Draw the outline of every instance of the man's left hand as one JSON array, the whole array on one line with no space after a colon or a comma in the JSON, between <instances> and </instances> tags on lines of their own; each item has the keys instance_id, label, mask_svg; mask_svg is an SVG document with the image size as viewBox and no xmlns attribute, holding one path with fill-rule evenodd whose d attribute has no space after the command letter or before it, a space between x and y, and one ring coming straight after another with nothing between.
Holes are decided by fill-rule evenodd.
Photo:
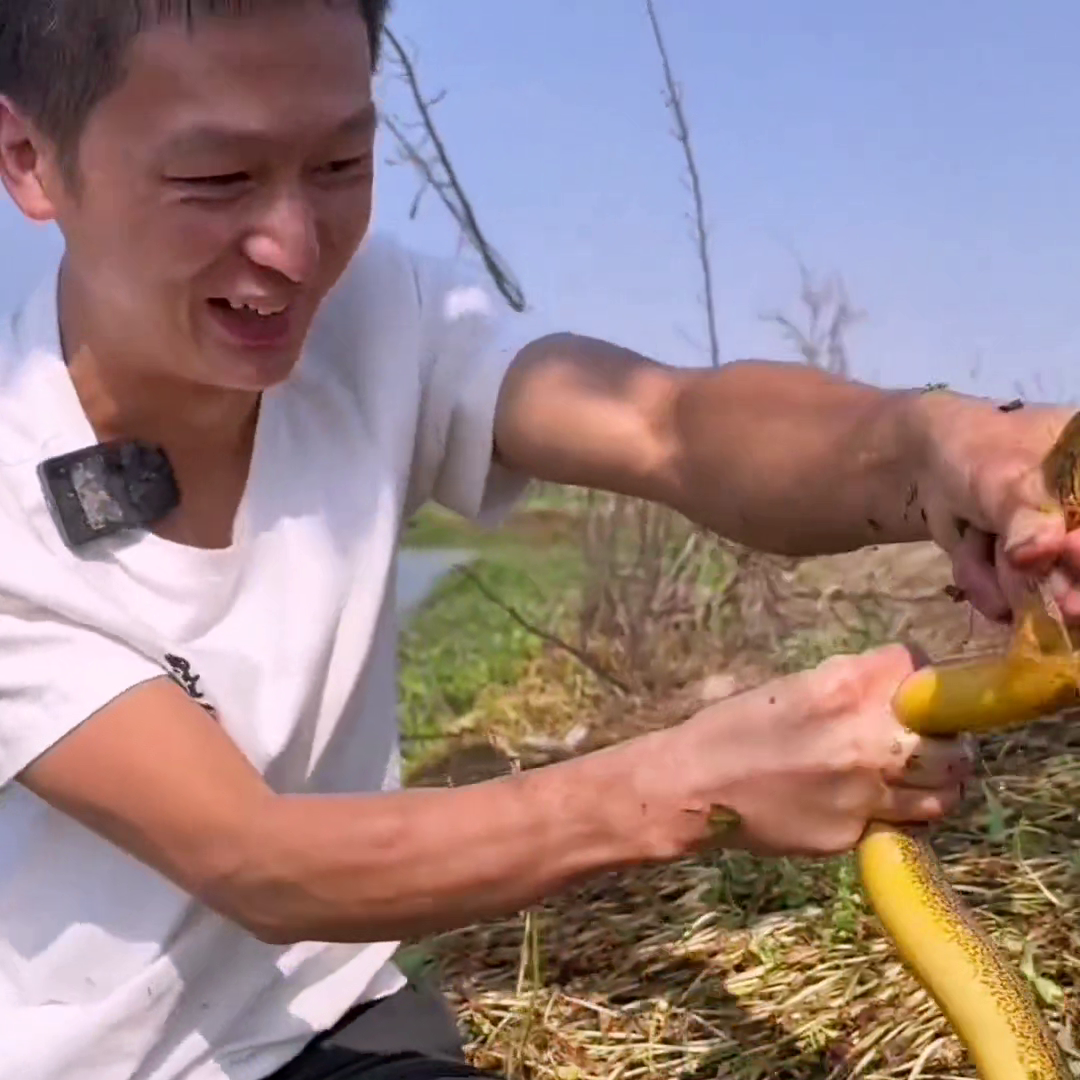
<instances>
[{"instance_id":1,"label":"man's left hand","mask_svg":"<svg viewBox=\"0 0 1080 1080\"><path fill-rule=\"evenodd\" d=\"M1064 512L1043 476L1043 462L1073 414L1072 409L1034 404L1003 411L982 400L937 393L927 395L920 408L924 454L920 469L920 496L932 537L951 557L955 583L977 610L993 620L1007 622L1035 581L1043 580L1067 621L1080 622L1080 532L1067 532Z\"/></svg>"}]
</instances>

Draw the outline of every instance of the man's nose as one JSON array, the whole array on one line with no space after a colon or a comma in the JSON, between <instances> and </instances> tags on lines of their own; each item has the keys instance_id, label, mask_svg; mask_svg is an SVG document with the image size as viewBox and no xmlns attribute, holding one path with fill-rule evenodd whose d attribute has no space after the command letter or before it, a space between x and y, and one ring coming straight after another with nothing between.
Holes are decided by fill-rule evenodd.
<instances>
[{"instance_id":1,"label":"man's nose","mask_svg":"<svg viewBox=\"0 0 1080 1080\"><path fill-rule=\"evenodd\" d=\"M276 197L247 236L244 247L246 256L259 266L276 271L295 283L303 283L313 274L319 260L319 246L314 209L301 192L286 192Z\"/></svg>"}]
</instances>

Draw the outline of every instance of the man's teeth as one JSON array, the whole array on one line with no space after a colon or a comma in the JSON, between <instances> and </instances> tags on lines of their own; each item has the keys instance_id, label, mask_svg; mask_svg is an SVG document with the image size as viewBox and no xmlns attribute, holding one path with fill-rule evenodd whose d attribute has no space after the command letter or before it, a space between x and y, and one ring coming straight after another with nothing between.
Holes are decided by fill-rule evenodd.
<instances>
[{"instance_id":1,"label":"man's teeth","mask_svg":"<svg viewBox=\"0 0 1080 1080\"><path fill-rule=\"evenodd\" d=\"M231 300L227 300L228 304L233 310L242 311L250 311L262 316L270 316L279 314L285 311L288 305L284 304L273 305L266 302L238 302Z\"/></svg>"}]
</instances>

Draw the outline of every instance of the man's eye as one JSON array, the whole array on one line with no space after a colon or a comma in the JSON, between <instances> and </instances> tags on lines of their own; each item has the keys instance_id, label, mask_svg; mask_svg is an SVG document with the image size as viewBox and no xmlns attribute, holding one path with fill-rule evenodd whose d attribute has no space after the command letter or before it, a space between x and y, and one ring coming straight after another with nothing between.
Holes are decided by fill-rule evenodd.
<instances>
[{"instance_id":1,"label":"man's eye","mask_svg":"<svg viewBox=\"0 0 1080 1080\"><path fill-rule=\"evenodd\" d=\"M205 176L178 176L169 178L171 182L182 185L199 188L214 189L231 187L249 181L249 174L241 172L236 173Z\"/></svg>"},{"instance_id":2,"label":"man's eye","mask_svg":"<svg viewBox=\"0 0 1080 1080\"><path fill-rule=\"evenodd\" d=\"M329 163L323 167L324 171L332 175L345 175L360 171L366 167L368 160L366 157L355 157L353 158L341 159Z\"/></svg>"}]
</instances>

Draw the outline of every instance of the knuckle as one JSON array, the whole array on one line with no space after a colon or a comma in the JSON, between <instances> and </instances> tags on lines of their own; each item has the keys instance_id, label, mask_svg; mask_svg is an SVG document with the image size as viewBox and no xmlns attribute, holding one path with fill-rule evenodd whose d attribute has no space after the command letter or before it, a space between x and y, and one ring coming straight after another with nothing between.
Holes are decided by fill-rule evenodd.
<instances>
[{"instance_id":1,"label":"knuckle","mask_svg":"<svg viewBox=\"0 0 1080 1080\"><path fill-rule=\"evenodd\" d=\"M922 744L924 748L923 755L928 763L937 771L944 775L960 772L966 772L973 764L974 759L971 741L958 737L949 739L941 738L924 740Z\"/></svg>"},{"instance_id":2,"label":"knuckle","mask_svg":"<svg viewBox=\"0 0 1080 1080\"><path fill-rule=\"evenodd\" d=\"M950 808L950 800L953 796L949 790L941 790L922 794L913 805L912 817L927 822L936 821L944 817Z\"/></svg>"},{"instance_id":3,"label":"knuckle","mask_svg":"<svg viewBox=\"0 0 1080 1080\"><path fill-rule=\"evenodd\" d=\"M857 654L838 654L822 662L815 671L818 705L825 711L837 713L856 710L871 703L888 704L902 681L917 669L920 657L916 648L900 642L894 642Z\"/></svg>"},{"instance_id":4,"label":"knuckle","mask_svg":"<svg viewBox=\"0 0 1080 1080\"><path fill-rule=\"evenodd\" d=\"M826 747L823 748L822 765L827 769L843 792L845 810L854 804L846 801L853 789L861 793L851 798L865 798L865 787L879 782L890 767L903 767L903 761L897 762L897 755L891 753L891 748L900 745L895 735L896 726L883 710L865 710L851 715L847 722L837 722Z\"/></svg>"},{"instance_id":5,"label":"knuckle","mask_svg":"<svg viewBox=\"0 0 1080 1080\"><path fill-rule=\"evenodd\" d=\"M876 768L878 764L878 740L871 737L864 724L856 724L849 727L834 749L830 762L831 768L846 774L861 774ZM845 810L850 805L845 798Z\"/></svg>"},{"instance_id":6,"label":"knuckle","mask_svg":"<svg viewBox=\"0 0 1080 1080\"><path fill-rule=\"evenodd\" d=\"M851 823L857 820L861 824L872 812L879 799L880 784L868 776L860 776L852 783L843 784L835 796L834 809L844 822Z\"/></svg>"},{"instance_id":7,"label":"knuckle","mask_svg":"<svg viewBox=\"0 0 1080 1080\"><path fill-rule=\"evenodd\" d=\"M826 715L833 716L851 712L859 708L865 693L866 678L864 665L860 665L858 657L845 654L830 656L814 670L813 695L815 710Z\"/></svg>"},{"instance_id":8,"label":"knuckle","mask_svg":"<svg viewBox=\"0 0 1080 1080\"><path fill-rule=\"evenodd\" d=\"M922 650L915 646L899 642L891 642L874 650L867 655L875 662L874 673L887 680L897 683L914 671L922 655ZM889 686L890 693L895 687Z\"/></svg>"},{"instance_id":9,"label":"knuckle","mask_svg":"<svg viewBox=\"0 0 1080 1080\"><path fill-rule=\"evenodd\" d=\"M826 856L844 855L854 849L862 837L865 826L865 821L849 820L829 830L823 835L820 847L820 854Z\"/></svg>"},{"instance_id":10,"label":"knuckle","mask_svg":"<svg viewBox=\"0 0 1080 1080\"><path fill-rule=\"evenodd\" d=\"M867 710L860 715L858 723L850 725L840 746L837 761L850 770L856 769L877 780L888 773L905 770L914 752L915 738L901 727L889 711L884 709Z\"/></svg>"},{"instance_id":11,"label":"knuckle","mask_svg":"<svg viewBox=\"0 0 1080 1080\"><path fill-rule=\"evenodd\" d=\"M974 593L979 594L986 590L988 575L982 570L983 564L968 552L963 552L964 557L957 557L953 559L952 566L953 580L957 588L968 594Z\"/></svg>"}]
</instances>

